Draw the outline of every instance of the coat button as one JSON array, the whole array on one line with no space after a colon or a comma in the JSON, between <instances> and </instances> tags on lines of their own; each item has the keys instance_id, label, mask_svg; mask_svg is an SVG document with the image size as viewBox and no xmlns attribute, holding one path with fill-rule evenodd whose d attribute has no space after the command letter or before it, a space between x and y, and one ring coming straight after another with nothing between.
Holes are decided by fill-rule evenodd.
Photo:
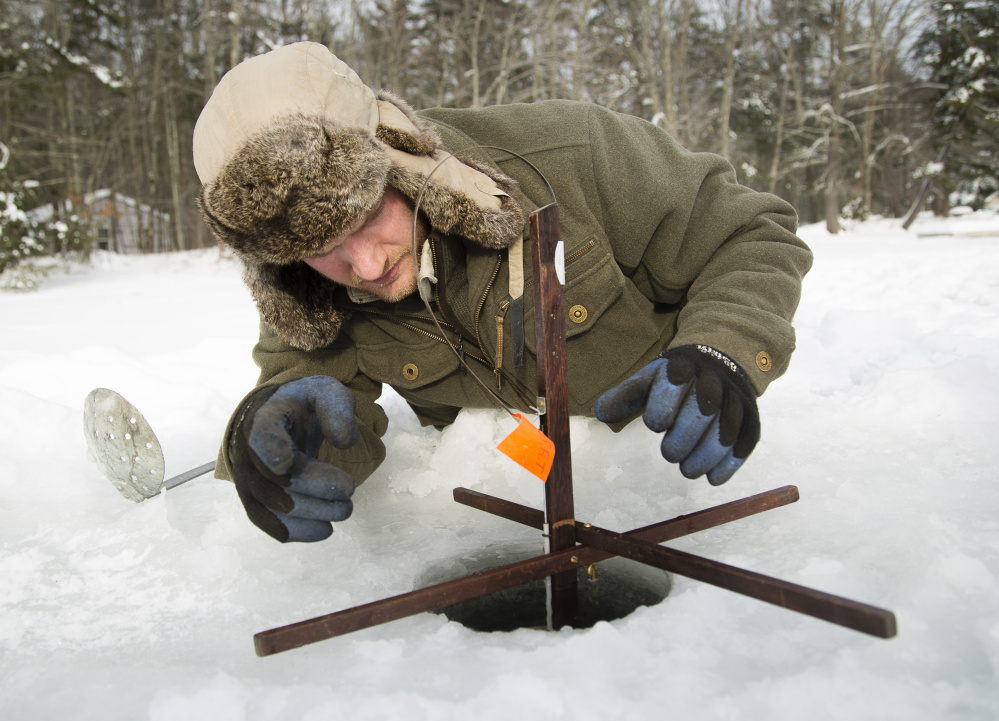
<instances>
[{"instance_id":1,"label":"coat button","mask_svg":"<svg viewBox=\"0 0 999 721\"><path fill-rule=\"evenodd\" d=\"M579 324L585 322L588 314L586 308L582 305L573 305L569 311L569 317L572 322Z\"/></svg>"},{"instance_id":2,"label":"coat button","mask_svg":"<svg viewBox=\"0 0 999 721\"><path fill-rule=\"evenodd\" d=\"M415 380L418 376L419 372L418 368L415 364L409 363L404 366L402 370L403 375L405 379L411 381Z\"/></svg>"},{"instance_id":3,"label":"coat button","mask_svg":"<svg viewBox=\"0 0 999 721\"><path fill-rule=\"evenodd\" d=\"M765 351L760 351L756 357L756 363L759 369L764 372L769 372L772 368L772 360L770 355Z\"/></svg>"}]
</instances>

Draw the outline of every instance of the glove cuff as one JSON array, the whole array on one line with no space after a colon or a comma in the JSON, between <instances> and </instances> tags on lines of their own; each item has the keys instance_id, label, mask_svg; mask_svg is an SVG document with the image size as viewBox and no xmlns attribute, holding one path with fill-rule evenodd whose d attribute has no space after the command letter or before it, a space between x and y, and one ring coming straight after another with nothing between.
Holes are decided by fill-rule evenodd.
<instances>
[{"instance_id":1,"label":"glove cuff","mask_svg":"<svg viewBox=\"0 0 999 721\"><path fill-rule=\"evenodd\" d=\"M701 344L693 344L669 348L660 354L660 358L669 358L670 354L676 354L685 355L689 358L696 359L695 363L713 366L725 377L732 379L754 400L758 397L755 387L747 373L730 357L713 347Z\"/></svg>"},{"instance_id":2,"label":"glove cuff","mask_svg":"<svg viewBox=\"0 0 999 721\"><path fill-rule=\"evenodd\" d=\"M242 457L248 453L247 439L252 421L257 410L273 396L282 385L265 386L246 397L234 415L235 419L231 426L230 435L226 444L230 458L231 464L235 465L237 456Z\"/></svg>"}]
</instances>

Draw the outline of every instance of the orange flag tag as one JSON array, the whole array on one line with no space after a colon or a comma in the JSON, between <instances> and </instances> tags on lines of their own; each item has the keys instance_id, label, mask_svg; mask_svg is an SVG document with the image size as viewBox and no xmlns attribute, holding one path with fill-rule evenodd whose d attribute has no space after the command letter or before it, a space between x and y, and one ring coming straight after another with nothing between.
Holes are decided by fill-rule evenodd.
<instances>
[{"instance_id":1,"label":"orange flag tag","mask_svg":"<svg viewBox=\"0 0 999 721\"><path fill-rule=\"evenodd\" d=\"M512 415L520 421L517 428L499 443L497 449L545 482L554 460L555 450L554 443L538 429L519 414Z\"/></svg>"}]
</instances>

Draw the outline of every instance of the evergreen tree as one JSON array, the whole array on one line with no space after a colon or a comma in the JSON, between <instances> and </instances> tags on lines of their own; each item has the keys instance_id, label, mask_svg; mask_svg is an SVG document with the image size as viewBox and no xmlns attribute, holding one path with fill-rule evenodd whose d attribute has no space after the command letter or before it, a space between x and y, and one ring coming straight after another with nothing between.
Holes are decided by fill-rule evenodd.
<instances>
[{"instance_id":1,"label":"evergreen tree","mask_svg":"<svg viewBox=\"0 0 999 721\"><path fill-rule=\"evenodd\" d=\"M999 4L992 0L951 1L934 4L934 24L921 38L920 49L932 73L932 80L941 86L934 108L933 119L938 149L949 145L949 155L942 169L931 168L930 172L939 172L938 185L958 193L960 201L979 207L989 195L999 190L999 71Z\"/></svg>"},{"instance_id":2,"label":"evergreen tree","mask_svg":"<svg viewBox=\"0 0 999 721\"><path fill-rule=\"evenodd\" d=\"M33 258L89 251L90 239L88 228L79 218L73 201L80 188L75 182L93 169L84 160L83 147L100 143L93 129L100 123L89 100L84 101L83 89L95 83L103 87L115 80L107 67L92 63L77 44L72 45L47 30L51 9L40 3L0 1L0 94L0 272L8 271L3 280L4 287L31 288L39 275L22 263ZM88 16L71 10L62 22L79 23ZM91 22L85 27L97 37L97 25ZM69 8L83 8L83 2Z\"/></svg>"}]
</instances>

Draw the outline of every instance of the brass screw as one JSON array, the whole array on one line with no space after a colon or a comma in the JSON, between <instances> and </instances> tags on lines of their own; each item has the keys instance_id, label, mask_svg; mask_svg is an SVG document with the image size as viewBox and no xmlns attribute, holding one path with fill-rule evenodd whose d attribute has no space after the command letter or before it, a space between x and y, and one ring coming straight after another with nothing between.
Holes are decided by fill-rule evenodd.
<instances>
[{"instance_id":1,"label":"brass screw","mask_svg":"<svg viewBox=\"0 0 999 721\"><path fill-rule=\"evenodd\" d=\"M573 555L570 558L571 563L578 563L578 556Z\"/></svg>"}]
</instances>

